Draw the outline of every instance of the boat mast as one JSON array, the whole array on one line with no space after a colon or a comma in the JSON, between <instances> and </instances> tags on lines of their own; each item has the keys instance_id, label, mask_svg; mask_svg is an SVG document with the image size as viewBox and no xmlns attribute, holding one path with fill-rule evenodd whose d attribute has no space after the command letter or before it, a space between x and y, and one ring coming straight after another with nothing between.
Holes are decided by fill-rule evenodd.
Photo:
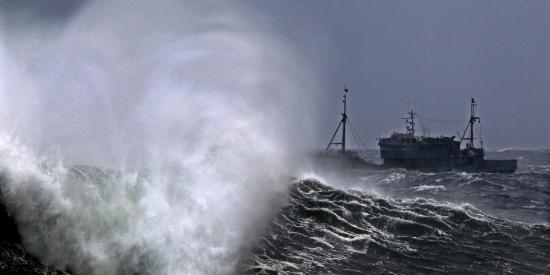
<instances>
[{"instance_id":1,"label":"boat mast","mask_svg":"<svg viewBox=\"0 0 550 275\"><path fill-rule=\"evenodd\" d=\"M477 106L476 102L475 102L474 98L471 98L471 114L469 123L470 125L470 141L469 148L474 148L474 124L477 120L478 122L480 118L475 116L475 110Z\"/></svg>"},{"instance_id":2,"label":"boat mast","mask_svg":"<svg viewBox=\"0 0 550 275\"><path fill-rule=\"evenodd\" d=\"M470 141L466 144L467 148L475 148L474 139L474 126L475 122L479 122L480 121L480 117L476 116L475 113L477 107L477 103L476 103L474 98L471 98L471 113L469 121L467 127L464 132L462 136L461 140L466 140ZM468 127L470 131L469 136L469 138L465 138L466 131L468 130Z\"/></svg>"},{"instance_id":3,"label":"boat mast","mask_svg":"<svg viewBox=\"0 0 550 275\"><path fill-rule=\"evenodd\" d=\"M346 146L346 134L347 114L347 95L348 89L346 88L344 88L344 94L342 102L343 102L344 107L344 111L342 114L342 122L341 122L343 126L342 137L342 144L341 151L342 149L342 154L345 154Z\"/></svg>"},{"instance_id":4,"label":"boat mast","mask_svg":"<svg viewBox=\"0 0 550 275\"><path fill-rule=\"evenodd\" d=\"M409 105L410 110L407 112L408 116L400 119L404 119L406 124L406 130L407 134L412 136L413 138L415 134L415 125L416 123L414 121L416 113L413 110Z\"/></svg>"},{"instance_id":5,"label":"boat mast","mask_svg":"<svg viewBox=\"0 0 550 275\"><path fill-rule=\"evenodd\" d=\"M342 114L342 118L331 139L329 143L326 148L325 152L329 152L328 151L331 145L340 145L341 147L341 154L345 154L346 152L346 135L347 113L347 92L350 91L346 88L344 88L344 92L343 99L342 101L344 106L344 110ZM340 128L341 126L342 128L342 133L341 142L334 142L334 139Z\"/></svg>"}]
</instances>

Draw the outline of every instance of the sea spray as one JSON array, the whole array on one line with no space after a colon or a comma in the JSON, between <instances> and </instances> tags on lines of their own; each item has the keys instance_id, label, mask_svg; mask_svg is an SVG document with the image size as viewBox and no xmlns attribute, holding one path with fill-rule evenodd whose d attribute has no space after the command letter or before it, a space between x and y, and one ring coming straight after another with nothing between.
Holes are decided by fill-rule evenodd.
<instances>
[{"instance_id":1,"label":"sea spray","mask_svg":"<svg viewBox=\"0 0 550 275\"><path fill-rule=\"evenodd\" d=\"M2 64L17 75L17 82L6 78L1 93L7 124L23 134L25 142L20 143L4 126L0 146L2 198L18 224L25 248L45 263L80 274L222 274L232 272L246 250L285 198L288 178L294 167L292 154L300 144L300 138L307 129L302 122L308 107L302 99L311 82L299 59L264 28L264 32L258 31L245 10L238 6L212 6L208 4L135 1L118 2L94 1L84 6L64 28L43 41L34 41L33 35L6 43L12 63ZM33 100L30 106L21 101L21 94ZM50 156L53 151L61 157L43 159L40 155Z\"/></svg>"}]
</instances>

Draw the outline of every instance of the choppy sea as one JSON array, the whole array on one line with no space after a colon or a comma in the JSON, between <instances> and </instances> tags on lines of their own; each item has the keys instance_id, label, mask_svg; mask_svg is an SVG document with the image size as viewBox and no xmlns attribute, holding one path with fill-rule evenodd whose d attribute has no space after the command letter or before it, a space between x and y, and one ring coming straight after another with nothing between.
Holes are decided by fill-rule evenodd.
<instances>
[{"instance_id":1,"label":"choppy sea","mask_svg":"<svg viewBox=\"0 0 550 275\"><path fill-rule=\"evenodd\" d=\"M280 211L255 249L244 270L250 274L429 274L433 273L474 274L550 274L550 151L505 150L488 154L488 158L519 158L519 170L512 174L451 172L445 173L428 173L398 169L371 171L353 170L314 173L309 177L296 180L291 187L289 203Z\"/></svg>"}]
</instances>

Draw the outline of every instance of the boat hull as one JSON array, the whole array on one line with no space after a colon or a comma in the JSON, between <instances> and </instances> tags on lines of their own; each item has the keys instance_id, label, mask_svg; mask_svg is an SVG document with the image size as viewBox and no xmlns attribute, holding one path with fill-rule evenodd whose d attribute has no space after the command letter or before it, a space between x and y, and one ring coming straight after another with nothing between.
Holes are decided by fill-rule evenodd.
<instances>
[{"instance_id":1,"label":"boat hull","mask_svg":"<svg viewBox=\"0 0 550 275\"><path fill-rule=\"evenodd\" d=\"M463 157L425 159L387 160L383 160L382 164L373 163L372 161L366 161L356 156L333 154L317 154L314 158L318 164L324 167L343 168L368 169L384 169L401 168L411 170L417 170L427 172L447 172L454 171L477 172L500 173L514 173L517 169L517 160L486 160L481 158Z\"/></svg>"},{"instance_id":2,"label":"boat hull","mask_svg":"<svg viewBox=\"0 0 550 275\"><path fill-rule=\"evenodd\" d=\"M473 160L467 157L457 157L455 158L427 159L411 159L395 161L396 160L384 160L384 166L388 168L401 168L424 171L435 172L461 171L470 172L510 173L517 171L517 160Z\"/></svg>"}]
</instances>

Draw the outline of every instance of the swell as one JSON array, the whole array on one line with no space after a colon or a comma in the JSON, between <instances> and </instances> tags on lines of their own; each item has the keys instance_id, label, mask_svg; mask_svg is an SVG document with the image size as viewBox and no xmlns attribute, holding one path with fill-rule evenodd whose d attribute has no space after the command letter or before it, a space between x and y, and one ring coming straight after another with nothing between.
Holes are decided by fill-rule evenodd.
<instances>
[{"instance_id":1,"label":"swell","mask_svg":"<svg viewBox=\"0 0 550 275\"><path fill-rule=\"evenodd\" d=\"M519 223L489 216L468 204L454 206L440 204L433 200L419 199L390 200L355 191L345 191L329 187L312 178L295 183L290 192L290 204L282 210L257 248L248 265L244 268L247 273L268 273L272 272L295 273L362 274L366 272L377 273L418 273L461 272L544 273L550 271L549 261L550 229L549 225Z\"/></svg>"}]
</instances>

